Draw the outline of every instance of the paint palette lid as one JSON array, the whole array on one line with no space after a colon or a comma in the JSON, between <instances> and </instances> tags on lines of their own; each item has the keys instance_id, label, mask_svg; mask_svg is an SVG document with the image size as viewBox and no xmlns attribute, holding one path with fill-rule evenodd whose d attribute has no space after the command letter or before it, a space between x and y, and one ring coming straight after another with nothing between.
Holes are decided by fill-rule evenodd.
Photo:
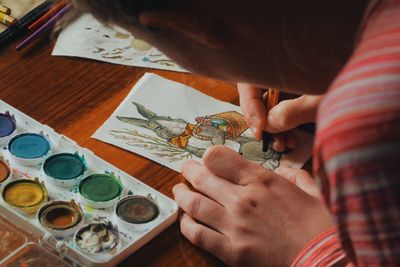
<instances>
[{"instance_id":1,"label":"paint palette lid","mask_svg":"<svg viewBox=\"0 0 400 267\"><path fill-rule=\"evenodd\" d=\"M28 266L55 267L63 267L72 266L63 261L59 256L48 250L46 248L42 243L37 243L37 238L18 228L5 218L0 216L0 266L14 267Z\"/></svg>"},{"instance_id":2,"label":"paint palette lid","mask_svg":"<svg viewBox=\"0 0 400 267\"><path fill-rule=\"evenodd\" d=\"M4 262L2 266L14 267L29 266L54 267L71 267L67 263L63 262L60 258L52 254L38 245L38 244L32 242L28 244L15 254Z\"/></svg>"},{"instance_id":3,"label":"paint palette lid","mask_svg":"<svg viewBox=\"0 0 400 267\"><path fill-rule=\"evenodd\" d=\"M1 221L0 222L0 266L4 266L2 261L4 261L17 251L21 250L23 246L27 245L27 238L15 229L6 224Z\"/></svg>"}]
</instances>

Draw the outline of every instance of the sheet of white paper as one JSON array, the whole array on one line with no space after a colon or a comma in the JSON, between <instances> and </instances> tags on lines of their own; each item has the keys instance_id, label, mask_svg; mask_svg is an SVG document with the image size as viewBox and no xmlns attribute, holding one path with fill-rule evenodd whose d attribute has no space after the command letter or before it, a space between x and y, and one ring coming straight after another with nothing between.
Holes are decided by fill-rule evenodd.
<instances>
[{"instance_id":1,"label":"sheet of white paper","mask_svg":"<svg viewBox=\"0 0 400 267\"><path fill-rule=\"evenodd\" d=\"M296 133L301 141L300 146L289 154L281 154L271 150L266 153L261 152L261 143L252 138L251 133L245 124L239 107L213 98L185 85L169 80L153 74L146 74L136 85L127 97L112 115L96 132L92 137L141 155L179 172L183 162L192 159L201 162L201 157L206 148L216 144L223 144L239 152L248 159L263 165L271 169L275 169L283 165L299 168L311 157L313 139L311 134L300 131Z\"/></svg>"},{"instance_id":2,"label":"sheet of white paper","mask_svg":"<svg viewBox=\"0 0 400 267\"><path fill-rule=\"evenodd\" d=\"M144 42L135 38L128 32L122 28L114 27L113 28L107 27L95 19L92 15L84 14L69 25L63 30L59 36L53 51L52 55L57 56L66 56L87 58L111 63L132 66L160 69L182 72L187 72L155 48Z\"/></svg>"}]
</instances>

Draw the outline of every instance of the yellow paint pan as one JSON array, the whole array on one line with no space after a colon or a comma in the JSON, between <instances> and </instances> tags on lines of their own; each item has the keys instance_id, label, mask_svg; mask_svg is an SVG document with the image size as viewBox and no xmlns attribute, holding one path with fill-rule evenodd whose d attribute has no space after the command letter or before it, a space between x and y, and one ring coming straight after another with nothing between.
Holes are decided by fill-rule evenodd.
<instances>
[{"instance_id":1,"label":"yellow paint pan","mask_svg":"<svg viewBox=\"0 0 400 267\"><path fill-rule=\"evenodd\" d=\"M2 195L4 201L8 204L18 209L24 213L29 214L34 214L39 210L40 206L48 201L48 193L43 183L40 183L37 177L35 180L23 179L16 180L9 183L5 186Z\"/></svg>"}]
</instances>

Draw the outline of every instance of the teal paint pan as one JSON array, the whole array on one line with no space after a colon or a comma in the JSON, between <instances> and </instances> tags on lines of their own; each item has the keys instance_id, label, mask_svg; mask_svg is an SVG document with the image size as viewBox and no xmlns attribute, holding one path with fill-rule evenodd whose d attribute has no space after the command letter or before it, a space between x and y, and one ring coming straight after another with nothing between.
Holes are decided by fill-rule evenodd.
<instances>
[{"instance_id":1,"label":"teal paint pan","mask_svg":"<svg viewBox=\"0 0 400 267\"><path fill-rule=\"evenodd\" d=\"M87 169L87 165L85 159L77 153L59 153L61 154L56 154L46 159L42 167L42 170L46 181L57 187L68 188L73 187L79 183L83 177Z\"/></svg>"}]
</instances>

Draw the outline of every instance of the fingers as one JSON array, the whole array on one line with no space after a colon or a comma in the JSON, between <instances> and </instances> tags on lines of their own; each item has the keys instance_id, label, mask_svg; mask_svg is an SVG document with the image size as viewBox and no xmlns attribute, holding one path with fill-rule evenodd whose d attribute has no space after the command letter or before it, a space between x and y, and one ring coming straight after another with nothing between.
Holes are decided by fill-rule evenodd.
<instances>
[{"instance_id":1,"label":"fingers","mask_svg":"<svg viewBox=\"0 0 400 267\"><path fill-rule=\"evenodd\" d=\"M262 132L265 127L266 120L267 114L267 110L263 102L263 94L262 90L250 85L244 84L238 84L238 89L240 97L240 105L248 126L252 131L255 138L261 140L262 136Z\"/></svg>"},{"instance_id":2,"label":"fingers","mask_svg":"<svg viewBox=\"0 0 400 267\"><path fill-rule=\"evenodd\" d=\"M203 156L203 162L205 167L211 172L215 175L228 180L237 185L247 185L253 182L257 179L262 178L268 171L261 166L255 163L250 162L243 157L239 154L230 149L223 146L213 146L207 150Z\"/></svg>"},{"instance_id":3,"label":"fingers","mask_svg":"<svg viewBox=\"0 0 400 267\"><path fill-rule=\"evenodd\" d=\"M225 236L205 226L198 223L189 216L184 214L181 219L180 225L182 234L191 242L195 245L200 247L212 253L225 262L229 262L229 257L231 248L231 244L229 239Z\"/></svg>"},{"instance_id":4,"label":"fingers","mask_svg":"<svg viewBox=\"0 0 400 267\"><path fill-rule=\"evenodd\" d=\"M270 133L278 133L287 131L305 123L314 122L319 104L321 100L322 96L313 96L305 95L294 99L282 101L268 112L263 101L263 91L260 89L250 85L238 83L238 89L240 96L240 104L247 123L253 134L260 141L262 137L262 131L265 130Z\"/></svg>"},{"instance_id":5,"label":"fingers","mask_svg":"<svg viewBox=\"0 0 400 267\"><path fill-rule=\"evenodd\" d=\"M311 96L305 95L295 99L287 100L281 102L269 111L267 118L266 126L266 130L271 133L277 133L287 131L305 123L314 122L319 104L322 96Z\"/></svg>"},{"instance_id":6,"label":"fingers","mask_svg":"<svg viewBox=\"0 0 400 267\"><path fill-rule=\"evenodd\" d=\"M277 134L275 135L274 136L274 140L272 144L272 148L276 151L279 152L283 152L285 149L287 144L286 143L286 139L284 134Z\"/></svg>"},{"instance_id":7,"label":"fingers","mask_svg":"<svg viewBox=\"0 0 400 267\"><path fill-rule=\"evenodd\" d=\"M182 166L182 174L190 183L195 189L208 196L222 205L230 200L231 196L236 192L235 185L228 181L220 178L215 175L209 171L206 167L199 163L195 161L189 161ZM237 153L232 151L235 155Z\"/></svg>"},{"instance_id":8,"label":"fingers","mask_svg":"<svg viewBox=\"0 0 400 267\"><path fill-rule=\"evenodd\" d=\"M222 232L222 224L226 222L225 216L226 212L225 208L220 205L216 202L198 193L196 193L190 190L187 185L183 184L177 184L173 189L173 193L176 201L180 207L185 213L218 231Z\"/></svg>"},{"instance_id":9,"label":"fingers","mask_svg":"<svg viewBox=\"0 0 400 267\"><path fill-rule=\"evenodd\" d=\"M290 131L285 133L279 134L275 134L274 137L274 142L272 143L272 147L275 151L280 152L284 152L286 148L293 149L295 149L297 146L299 141L297 136Z\"/></svg>"},{"instance_id":10,"label":"fingers","mask_svg":"<svg viewBox=\"0 0 400 267\"><path fill-rule=\"evenodd\" d=\"M292 132L289 132L285 133L286 142L286 146L290 149L295 149L297 146L299 142L299 138Z\"/></svg>"}]
</instances>

